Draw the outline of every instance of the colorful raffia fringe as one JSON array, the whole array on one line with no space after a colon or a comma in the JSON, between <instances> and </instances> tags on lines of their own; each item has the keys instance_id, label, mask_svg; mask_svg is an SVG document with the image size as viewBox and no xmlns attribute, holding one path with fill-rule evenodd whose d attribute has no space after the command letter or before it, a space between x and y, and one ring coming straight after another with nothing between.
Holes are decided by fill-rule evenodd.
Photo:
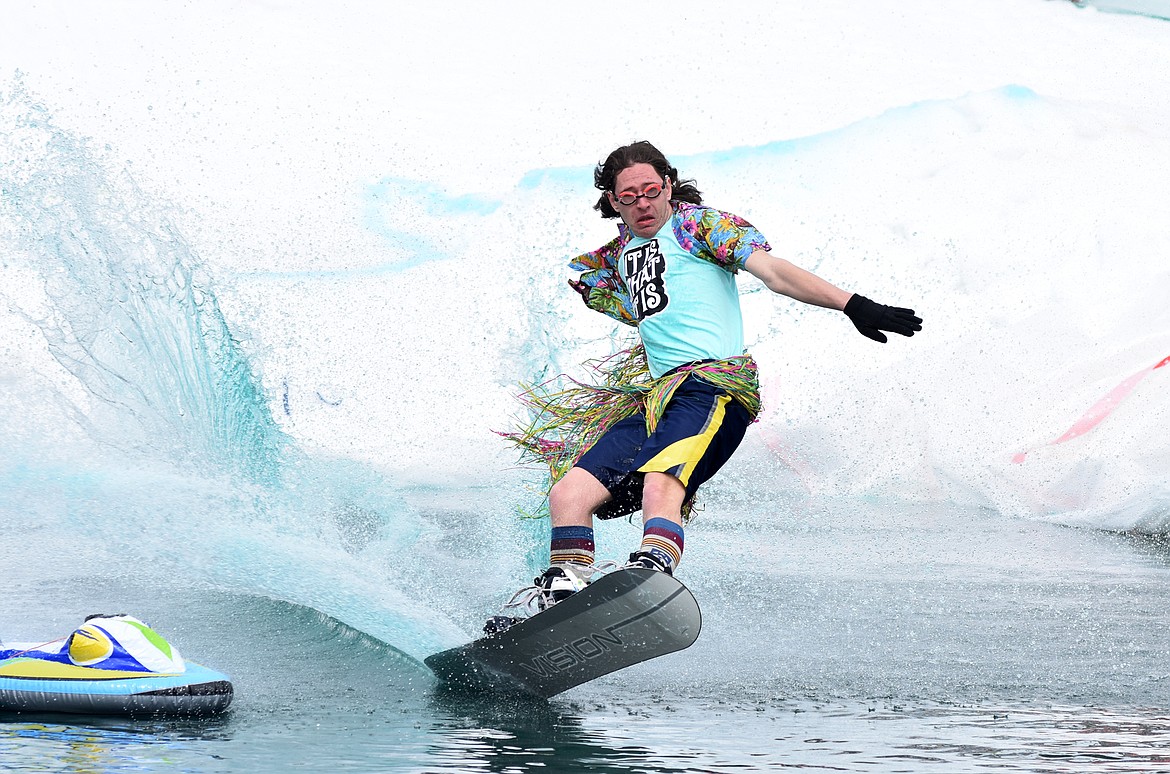
<instances>
[{"instance_id":1,"label":"colorful raffia fringe","mask_svg":"<svg viewBox=\"0 0 1170 774\"><path fill-rule=\"evenodd\" d=\"M615 423L637 414L645 415L648 432L653 432L673 394L687 377L693 375L724 389L755 418L761 410L757 368L750 354L679 368L658 379L651 378L642 344L600 360L589 361L585 365L596 377L597 384L586 384L567 377L560 377L526 388L518 397L528 410L530 420L527 427L501 435L520 450L522 464L540 464L548 468L548 477L541 492L544 499L552 485L567 473L581 456ZM535 517L547 516L547 501L538 510L524 515Z\"/></svg>"}]
</instances>

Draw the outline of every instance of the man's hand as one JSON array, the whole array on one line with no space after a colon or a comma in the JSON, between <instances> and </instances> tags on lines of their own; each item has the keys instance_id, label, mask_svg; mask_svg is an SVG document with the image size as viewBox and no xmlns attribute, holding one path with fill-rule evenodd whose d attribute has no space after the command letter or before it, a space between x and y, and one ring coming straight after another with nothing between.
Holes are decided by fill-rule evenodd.
<instances>
[{"instance_id":1,"label":"man's hand","mask_svg":"<svg viewBox=\"0 0 1170 774\"><path fill-rule=\"evenodd\" d=\"M888 306L876 303L855 293L846 304L843 311L848 316L859 332L869 338L882 343L887 342L887 336L880 331L889 331L909 337L921 329L922 319L916 316L913 310Z\"/></svg>"}]
</instances>

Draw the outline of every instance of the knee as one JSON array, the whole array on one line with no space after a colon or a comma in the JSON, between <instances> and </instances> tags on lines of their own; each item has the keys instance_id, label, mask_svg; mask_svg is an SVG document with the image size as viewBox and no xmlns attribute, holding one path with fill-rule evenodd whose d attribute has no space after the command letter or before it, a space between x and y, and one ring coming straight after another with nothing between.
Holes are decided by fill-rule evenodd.
<instances>
[{"instance_id":1,"label":"knee","mask_svg":"<svg viewBox=\"0 0 1170 774\"><path fill-rule=\"evenodd\" d=\"M591 474L581 468L572 468L567 474L555 483L549 492L549 509L554 513L592 514L609 496L608 490Z\"/></svg>"},{"instance_id":2,"label":"knee","mask_svg":"<svg viewBox=\"0 0 1170 774\"><path fill-rule=\"evenodd\" d=\"M678 478L668 473L652 472L645 475L643 486L643 508L644 512L658 515L658 512L671 513L680 508L685 498L686 491L684 486Z\"/></svg>"},{"instance_id":3,"label":"knee","mask_svg":"<svg viewBox=\"0 0 1170 774\"><path fill-rule=\"evenodd\" d=\"M568 475L558 480L549 491L548 499L550 507L555 511L566 503L573 499L573 487L572 482L567 480Z\"/></svg>"}]
</instances>

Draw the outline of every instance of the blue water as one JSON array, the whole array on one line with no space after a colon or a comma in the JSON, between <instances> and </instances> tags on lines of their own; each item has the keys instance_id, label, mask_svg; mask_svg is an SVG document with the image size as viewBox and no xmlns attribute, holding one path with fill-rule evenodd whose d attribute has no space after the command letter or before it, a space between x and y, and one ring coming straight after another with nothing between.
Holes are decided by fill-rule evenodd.
<instances>
[{"instance_id":1,"label":"blue water","mask_svg":"<svg viewBox=\"0 0 1170 774\"><path fill-rule=\"evenodd\" d=\"M61 628L87 611L130 608L182 639L185 654L231 673L238 693L232 711L223 718L198 722L8 716L0 733L0 749L9 770L121 770L166 767L204 771L302 769L428 771L760 771L797 766L830 771L1156 771L1170 754L1165 698L1170 650L1160 622L1170 598L1170 546L1160 541L1020 522L987 513L918 508L891 515L888 508L841 503L816 514L815 528L787 518L760 533L747 554L732 528L698 527L687 579L705 609L704 634L690 650L614 675L547 702L471 698L444 692L420 665L383 642L305 606L200 586L135 585L134 581L99 579L19 584L8 597L26 621L31 613ZM461 594L468 631L477 623L472 609L487 590L468 582ZM457 527L469 513L435 510L430 515Z\"/></svg>"},{"instance_id":2,"label":"blue water","mask_svg":"<svg viewBox=\"0 0 1170 774\"><path fill-rule=\"evenodd\" d=\"M547 524L516 515L531 506L537 475L520 469L492 431L510 422L515 382L542 378L623 346L623 334L588 319L564 288L564 259L596 237L578 223L591 198L587 167L533 169L503 196L468 194L428 181L379 174L353 192L355 219L384 254L329 253L315 269L205 252L232 242L201 233L199 203L175 203L151 191L108 139L81 136L17 78L0 86L0 234L4 308L0 373L0 515L5 525L0 639L51 640L92 612L129 612L153 624L190 658L233 675L237 700L228 716L199 722L8 716L0 719L0 759L8 770L658 771L1169 771L1170 640L1163 624L1170 596L1165 372L1154 373L1079 445L1044 446L1119 381L1167 354L1165 230L1153 216L1158 196L1122 195L1081 175L1084 149L1115 159L1119 120L1018 85L906 105L820 135L677 156L676 162L753 216L780 210L792 216L768 230L813 268L919 308L929 325L921 337L877 350L828 313L779 304L745 283L744 306L770 406L690 527L682 575L704 609L704 634L691 649L597 681L544 704L447 694L420 662L428 654L463 641L544 559ZM618 558L639 534L621 521L598 528L603 556ZM1054 211L1029 176L1076 190L1080 212ZM1128 129L1126 148L1156 157L1163 134ZM1158 191L1158 173L1130 170L1127 188ZM1123 302L1085 314L1096 285ZM1026 466L1008 462L1022 448L1034 449ZM760 176L790 183L760 193Z\"/></svg>"}]
</instances>

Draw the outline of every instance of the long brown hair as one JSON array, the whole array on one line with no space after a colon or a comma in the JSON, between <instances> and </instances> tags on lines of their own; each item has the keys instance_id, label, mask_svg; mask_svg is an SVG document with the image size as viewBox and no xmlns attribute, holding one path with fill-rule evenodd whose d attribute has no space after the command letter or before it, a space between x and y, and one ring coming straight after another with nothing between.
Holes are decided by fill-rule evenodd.
<instances>
[{"instance_id":1,"label":"long brown hair","mask_svg":"<svg viewBox=\"0 0 1170 774\"><path fill-rule=\"evenodd\" d=\"M672 201L683 201L695 204L702 204L701 193L693 180L681 180L678 171L657 148L647 141L638 141L617 149L610 153L606 160L594 169L594 186L603 192L593 208L601 213L603 218L615 218L620 215L610 204L606 193L612 192L617 174L635 164L644 163L651 165L661 177L670 179L672 183Z\"/></svg>"}]
</instances>

